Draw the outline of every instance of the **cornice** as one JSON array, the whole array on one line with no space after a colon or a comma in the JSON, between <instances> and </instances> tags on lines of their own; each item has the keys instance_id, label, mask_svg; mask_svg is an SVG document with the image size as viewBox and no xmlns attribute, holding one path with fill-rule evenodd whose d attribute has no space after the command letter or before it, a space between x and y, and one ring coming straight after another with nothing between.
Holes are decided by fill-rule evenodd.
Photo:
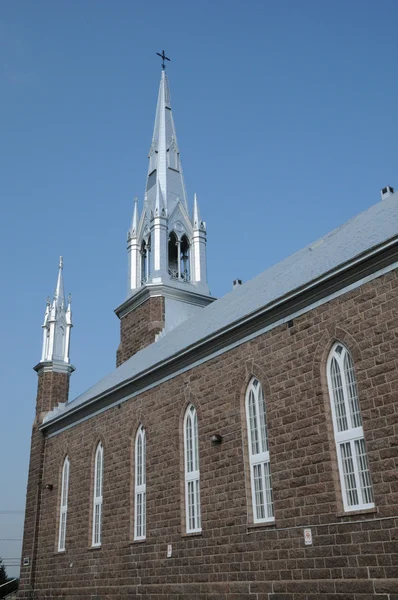
<instances>
[{"instance_id":1,"label":"cornice","mask_svg":"<svg viewBox=\"0 0 398 600\"><path fill-rule=\"evenodd\" d=\"M73 365L62 362L52 361L42 361L33 367L33 368L38 374L51 372L64 373L70 374L75 371L75 367Z\"/></svg>"},{"instance_id":2,"label":"cornice","mask_svg":"<svg viewBox=\"0 0 398 600\"><path fill-rule=\"evenodd\" d=\"M177 282L172 285L160 283L159 284L149 283L139 289L131 296L115 309L115 313L120 319L130 312L135 309L151 297L156 297L161 296L172 299L177 300L198 306L204 307L216 300L214 297L198 292L192 284L180 284ZM194 289L187 289L187 285Z\"/></svg>"}]
</instances>

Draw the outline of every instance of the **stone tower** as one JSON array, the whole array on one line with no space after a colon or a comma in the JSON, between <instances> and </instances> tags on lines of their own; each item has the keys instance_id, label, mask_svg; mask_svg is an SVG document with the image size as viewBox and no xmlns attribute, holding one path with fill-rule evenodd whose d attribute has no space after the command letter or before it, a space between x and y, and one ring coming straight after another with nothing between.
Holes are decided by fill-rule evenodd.
<instances>
[{"instance_id":1,"label":"stone tower","mask_svg":"<svg viewBox=\"0 0 398 600\"><path fill-rule=\"evenodd\" d=\"M58 275L53 301L47 300L43 326L43 343L41 360L34 368L38 375L38 383L35 415L32 430L29 469L22 554L23 558L21 569L21 583L18 598L32 598L31 594L35 584L36 566L35 562L39 523L40 510L42 494L45 486L42 480L44 453L44 436L40 428L46 413L68 400L70 374L76 369L70 364L69 352L70 342L70 334L72 326L71 299L65 300L63 280L63 260L60 256Z\"/></svg>"},{"instance_id":2,"label":"stone tower","mask_svg":"<svg viewBox=\"0 0 398 600\"><path fill-rule=\"evenodd\" d=\"M42 327L43 331L42 356L40 361L34 368L38 374L38 392L36 406L37 419L41 422L41 415L53 409L59 404L67 401L69 388L69 378L74 369L70 362L69 354L70 346L70 334L72 326L71 297L65 302L63 278L63 260L60 256L57 282L52 302L48 299L46 305L44 320Z\"/></svg>"},{"instance_id":3,"label":"stone tower","mask_svg":"<svg viewBox=\"0 0 398 600\"><path fill-rule=\"evenodd\" d=\"M206 265L206 225L200 216L197 197L194 196L192 216L189 211L179 149L171 107L170 90L167 75L162 69L153 135L148 157L149 161L143 207L139 215L138 202L135 198L132 224L128 234L128 297L115 311L121 322L121 340L117 355L118 366L142 348L156 341L157 336L172 329L215 299L210 296L207 280Z\"/></svg>"}]
</instances>

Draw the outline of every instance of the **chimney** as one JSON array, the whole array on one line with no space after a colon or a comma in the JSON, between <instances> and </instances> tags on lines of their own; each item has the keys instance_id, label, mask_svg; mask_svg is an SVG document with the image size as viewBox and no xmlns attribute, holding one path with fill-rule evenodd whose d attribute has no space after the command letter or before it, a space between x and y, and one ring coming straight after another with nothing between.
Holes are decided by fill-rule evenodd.
<instances>
[{"instance_id":1,"label":"chimney","mask_svg":"<svg viewBox=\"0 0 398 600\"><path fill-rule=\"evenodd\" d=\"M240 286L242 285L242 280L238 279L235 279L233 282L233 289L235 289Z\"/></svg>"},{"instance_id":2,"label":"chimney","mask_svg":"<svg viewBox=\"0 0 398 600\"><path fill-rule=\"evenodd\" d=\"M390 186L387 186L383 188L382 189L380 193L381 193L381 199L383 200L387 198L393 194L394 192L394 188Z\"/></svg>"}]
</instances>

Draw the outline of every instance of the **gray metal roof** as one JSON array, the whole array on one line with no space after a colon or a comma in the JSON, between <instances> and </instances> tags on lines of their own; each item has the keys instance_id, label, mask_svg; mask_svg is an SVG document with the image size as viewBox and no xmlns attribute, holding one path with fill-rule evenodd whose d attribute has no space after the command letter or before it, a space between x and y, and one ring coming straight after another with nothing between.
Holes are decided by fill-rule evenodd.
<instances>
[{"instance_id":1,"label":"gray metal roof","mask_svg":"<svg viewBox=\"0 0 398 600\"><path fill-rule=\"evenodd\" d=\"M269 268L253 279L236 288L225 296L204 308L198 314L184 322L154 343L140 351L88 390L69 403L56 409L47 415L46 422L77 407L114 387L135 377L183 351L187 348L239 321L251 314L304 286L377 246L398 235L398 193L394 193L325 236L275 265Z\"/></svg>"}]
</instances>

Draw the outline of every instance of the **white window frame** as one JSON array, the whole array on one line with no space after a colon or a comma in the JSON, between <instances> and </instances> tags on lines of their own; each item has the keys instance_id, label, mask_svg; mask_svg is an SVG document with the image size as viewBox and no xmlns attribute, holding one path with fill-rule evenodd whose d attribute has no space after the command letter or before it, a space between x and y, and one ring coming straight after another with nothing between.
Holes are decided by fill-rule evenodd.
<instances>
[{"instance_id":1,"label":"white window frame","mask_svg":"<svg viewBox=\"0 0 398 600\"><path fill-rule=\"evenodd\" d=\"M264 393L261 383L257 378L253 377L250 381L247 388L245 402L245 407L247 427L248 449L250 468L251 496L252 498L253 523L266 523L275 521L274 510L272 481L268 440L268 431L266 417L266 409ZM254 402L250 404L252 393Z\"/></svg>"},{"instance_id":2,"label":"white window frame","mask_svg":"<svg viewBox=\"0 0 398 600\"><path fill-rule=\"evenodd\" d=\"M69 478L70 468L70 462L68 456L66 456L63 464L62 473L60 504L59 530L58 541L58 552L64 552L66 548L66 527L67 521L68 499Z\"/></svg>"},{"instance_id":3,"label":"white window frame","mask_svg":"<svg viewBox=\"0 0 398 600\"><path fill-rule=\"evenodd\" d=\"M146 435L144 427L141 424L136 434L135 447L135 489L134 520L134 540L141 540L146 539Z\"/></svg>"},{"instance_id":4,"label":"white window frame","mask_svg":"<svg viewBox=\"0 0 398 600\"><path fill-rule=\"evenodd\" d=\"M94 476L93 505L92 530L92 547L97 547L101 546L102 538L102 519L103 489L103 446L101 442L97 446L95 455Z\"/></svg>"},{"instance_id":5,"label":"white window frame","mask_svg":"<svg viewBox=\"0 0 398 600\"><path fill-rule=\"evenodd\" d=\"M349 351L343 343L337 342L333 346L329 354L327 365L327 380L332 414L334 434L344 511L347 512L374 508L374 502L373 489L367 456L353 360ZM337 387L336 382L341 381L341 386ZM362 450L361 456L357 452L358 448ZM346 472L345 465L349 468L351 472ZM343 461L343 452L346 456ZM350 365L347 371L346 365Z\"/></svg>"},{"instance_id":6,"label":"white window frame","mask_svg":"<svg viewBox=\"0 0 398 600\"><path fill-rule=\"evenodd\" d=\"M185 496L186 530L187 533L199 533L202 531L201 522L200 484L199 454L198 439L198 425L197 412L194 406L190 403L185 413L183 428L184 428L184 461L185 483Z\"/></svg>"}]
</instances>

